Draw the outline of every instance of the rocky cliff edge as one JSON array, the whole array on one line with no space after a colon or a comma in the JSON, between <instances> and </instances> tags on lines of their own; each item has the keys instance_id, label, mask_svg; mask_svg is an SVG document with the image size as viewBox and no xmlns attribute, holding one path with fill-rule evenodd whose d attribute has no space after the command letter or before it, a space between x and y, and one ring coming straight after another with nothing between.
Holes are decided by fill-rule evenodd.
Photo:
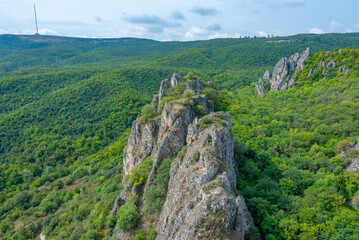
<instances>
[{"instance_id":1,"label":"rocky cliff edge","mask_svg":"<svg viewBox=\"0 0 359 240\"><path fill-rule=\"evenodd\" d=\"M124 151L124 181L125 188L115 202L116 207L125 204L132 193L143 199L136 202L142 214L138 226L145 228L149 226L157 230L157 239L246 239L254 230L253 222L243 199L236 188L236 169L233 157L234 149L234 142L229 115L224 113L214 113L214 102L206 97L205 92L211 87L196 78L184 80L175 73L170 80L167 79L161 82L159 94L154 96L152 107L156 109L150 120L144 121L143 116L134 121L127 145ZM169 175L169 182L162 210L158 217L149 221L144 212L146 201L144 197L147 191L153 184L157 169L164 159L172 159ZM126 183L128 176L150 156L153 164L145 183L141 186L133 186ZM117 229L115 236L120 239L125 239L132 236L131 233L122 233ZM115 208L113 214L117 213Z\"/></svg>"}]
</instances>

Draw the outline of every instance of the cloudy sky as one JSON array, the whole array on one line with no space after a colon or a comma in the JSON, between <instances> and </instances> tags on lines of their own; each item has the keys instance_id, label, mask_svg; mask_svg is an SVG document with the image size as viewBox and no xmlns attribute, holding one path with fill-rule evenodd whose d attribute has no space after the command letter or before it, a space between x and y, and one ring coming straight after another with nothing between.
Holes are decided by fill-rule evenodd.
<instances>
[{"instance_id":1,"label":"cloudy sky","mask_svg":"<svg viewBox=\"0 0 359 240\"><path fill-rule=\"evenodd\" d=\"M254 36L264 36L271 34L281 36L302 33L355 32L359 32L359 0L222 0L88 0L0 0L0 34L10 33L19 34L33 34L35 30L33 6L34 1L37 7L40 34L44 34L83 37L136 37L160 40L175 40L184 41L225 37Z\"/></svg>"}]
</instances>

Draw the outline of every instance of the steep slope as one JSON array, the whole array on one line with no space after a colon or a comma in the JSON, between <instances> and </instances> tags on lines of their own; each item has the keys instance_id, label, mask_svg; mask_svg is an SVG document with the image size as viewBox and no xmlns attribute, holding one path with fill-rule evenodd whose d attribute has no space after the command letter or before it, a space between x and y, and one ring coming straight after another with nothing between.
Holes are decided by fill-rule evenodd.
<instances>
[{"instance_id":1,"label":"steep slope","mask_svg":"<svg viewBox=\"0 0 359 240\"><path fill-rule=\"evenodd\" d=\"M128 144L124 152L124 181L127 185L115 203L121 205L118 214L118 229L116 233L117 238L123 239L134 234L130 230L138 224L127 226L122 221L126 214L124 210L130 205L146 214L136 220L143 229L150 227L155 228L157 232L157 239L205 239L212 238L233 239L243 239L247 235L254 231L254 226L243 199L236 189L236 174L233 156L234 152L234 143L231 131L231 123L228 114L218 113L213 112L215 102L208 99L204 93L211 94L216 94L215 90L206 86L196 77L189 77L185 80L174 74L170 80L164 80L161 84L160 93L153 98L151 115L149 119L145 111L133 124ZM146 196L155 183L156 175L160 166L168 158L172 163L169 172L167 195L162 202L163 210L151 215L151 211L145 211L151 203ZM148 221L149 216L153 217ZM143 198L143 202L138 200Z\"/></svg>"},{"instance_id":2,"label":"steep slope","mask_svg":"<svg viewBox=\"0 0 359 240\"><path fill-rule=\"evenodd\" d=\"M171 169L168 193L166 199L159 221L157 229L158 234L157 239L211 239L215 238L226 239L244 239L253 229L253 224L246 207L243 197L239 196L236 187L236 175L233 157L234 151L234 140L231 131L231 123L228 114L218 113L212 113L194 122L188 128L187 144L181 151L185 153L181 158L176 158L172 164Z\"/></svg>"},{"instance_id":3,"label":"steep slope","mask_svg":"<svg viewBox=\"0 0 359 240\"><path fill-rule=\"evenodd\" d=\"M359 154L355 147L359 142L359 49L337 49L330 52L320 52L314 54L306 60L303 70L297 72L294 87L285 91L269 91L259 97L253 86L239 90L232 98L232 103L229 110L233 126L233 132L236 144L236 159L240 164L238 181L247 205L263 239L359 239L358 203L359 177L355 172L347 172L354 165ZM323 60L326 68L331 61L336 62L336 67L324 72L318 67ZM348 66L344 72L339 71L344 65ZM313 72L309 75L311 68Z\"/></svg>"}]
</instances>

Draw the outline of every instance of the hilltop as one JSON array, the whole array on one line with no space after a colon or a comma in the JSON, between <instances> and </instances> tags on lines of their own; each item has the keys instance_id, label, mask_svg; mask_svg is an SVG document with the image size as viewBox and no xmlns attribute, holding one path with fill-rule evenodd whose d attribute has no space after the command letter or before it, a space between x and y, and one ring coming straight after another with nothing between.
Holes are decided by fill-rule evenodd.
<instances>
[{"instance_id":1,"label":"hilltop","mask_svg":"<svg viewBox=\"0 0 359 240\"><path fill-rule=\"evenodd\" d=\"M125 233L138 239L153 239L159 229L155 223L161 222L165 232L157 237L164 238L180 225L171 211L176 202L173 191L181 186L175 179L185 176L196 180L193 189L202 189L203 195L213 196L215 191L228 193L227 199L244 199L255 229L251 234L261 239L292 239L298 237L304 239L358 239L358 170L359 101L358 34L325 34L321 35L304 35L267 39L219 39L191 42L161 42L143 39L83 39L41 36L40 41L35 41L33 36L0 35L0 203L0 239L36 239L41 232L49 239L111 239L121 227L119 210L114 212L114 203L122 204L118 197L132 189L138 182L140 199L127 199L131 209L141 213L138 224L127 226ZM164 124L184 112L190 112L186 127L182 126L183 139L191 135L192 143L186 150L183 140L179 145L172 139L169 157L162 158L155 164L156 158L146 160L147 156L158 156L158 149L168 150L162 141L151 141L152 150L143 160L136 151L130 152L128 145L135 142L133 126L152 124L154 134L176 132L176 127L159 124L163 114ZM267 88L260 97L255 89L256 83L267 69L272 75L278 61L290 69L290 59L297 59L308 47L312 50L304 65L297 61L289 75L284 76L272 86L287 86ZM157 91L163 79L170 78L174 72L186 79L200 81L204 89L194 93L183 89L163 87L163 93ZM195 234L204 232L219 236L225 233L216 219L225 219L221 211L217 216L196 219L189 217L191 224L202 219L203 223ZM217 175L202 187L193 175L206 163L205 158L219 164ZM234 158L211 159L219 153L206 154L221 133L226 133L225 150ZM145 163L137 172L151 174L153 163L157 168L149 179L137 174L128 182L125 176L131 175L131 154ZM235 170L228 179L232 186L223 185L232 162ZM145 197L152 199L150 206L141 200ZM165 219L172 219L171 227L165 227ZM193 201L187 208L202 206ZM179 195L185 204L190 197ZM215 90L206 90L204 102L202 91L208 87ZM230 221L231 234L235 225ZM200 137L212 135L212 140ZM228 161L224 166L218 159ZM147 181L151 183L144 192ZM142 148L133 144L135 150ZM172 163L179 163L175 169ZM191 188L191 183L183 186ZM172 191L166 184L172 185Z\"/></svg>"}]
</instances>

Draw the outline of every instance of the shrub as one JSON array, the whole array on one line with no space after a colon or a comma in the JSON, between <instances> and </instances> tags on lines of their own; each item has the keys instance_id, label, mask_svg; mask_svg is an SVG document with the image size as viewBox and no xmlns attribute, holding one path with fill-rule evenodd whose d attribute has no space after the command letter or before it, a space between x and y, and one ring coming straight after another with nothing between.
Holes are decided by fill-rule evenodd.
<instances>
[{"instance_id":1,"label":"shrub","mask_svg":"<svg viewBox=\"0 0 359 240\"><path fill-rule=\"evenodd\" d=\"M199 161L200 157L200 153L198 150L194 155L193 159L194 157L194 161L197 161L195 162Z\"/></svg>"},{"instance_id":2,"label":"shrub","mask_svg":"<svg viewBox=\"0 0 359 240\"><path fill-rule=\"evenodd\" d=\"M177 158L181 160L183 160L184 157L186 153L187 149L186 147L185 147L181 149L178 153L176 157Z\"/></svg>"},{"instance_id":3,"label":"shrub","mask_svg":"<svg viewBox=\"0 0 359 240\"><path fill-rule=\"evenodd\" d=\"M153 162L151 158L149 157L147 157L139 166L132 168L130 173L129 176L129 184L132 186L138 186L142 185L146 182L148 175L152 168Z\"/></svg>"},{"instance_id":4,"label":"shrub","mask_svg":"<svg viewBox=\"0 0 359 240\"><path fill-rule=\"evenodd\" d=\"M207 136L207 140L206 141L207 145L212 145L212 137L211 136Z\"/></svg>"},{"instance_id":5,"label":"shrub","mask_svg":"<svg viewBox=\"0 0 359 240\"><path fill-rule=\"evenodd\" d=\"M155 113L155 109L156 111L155 107L149 104L146 104L141 110L141 118L144 123L148 122L153 116Z\"/></svg>"},{"instance_id":6,"label":"shrub","mask_svg":"<svg viewBox=\"0 0 359 240\"><path fill-rule=\"evenodd\" d=\"M350 144L351 143L347 140L345 139L337 143L335 147L334 148L337 153L340 153L345 150L349 148Z\"/></svg>"},{"instance_id":7,"label":"shrub","mask_svg":"<svg viewBox=\"0 0 359 240\"><path fill-rule=\"evenodd\" d=\"M61 180L57 180L51 184L50 188L53 189L57 190L62 188L64 184L63 183Z\"/></svg>"},{"instance_id":8,"label":"shrub","mask_svg":"<svg viewBox=\"0 0 359 240\"><path fill-rule=\"evenodd\" d=\"M203 115L202 116L206 114L205 108L201 105L200 104L196 104L195 108L194 109L195 113L199 115Z\"/></svg>"},{"instance_id":9,"label":"shrub","mask_svg":"<svg viewBox=\"0 0 359 240\"><path fill-rule=\"evenodd\" d=\"M341 166L345 165L344 164L344 160L343 158L339 156L334 156L336 157L332 157L329 161L333 164Z\"/></svg>"},{"instance_id":10,"label":"shrub","mask_svg":"<svg viewBox=\"0 0 359 240\"><path fill-rule=\"evenodd\" d=\"M169 101L175 100L177 98L173 97L166 97L162 98L162 99L159 105L159 111L162 111L166 102Z\"/></svg>"},{"instance_id":11,"label":"shrub","mask_svg":"<svg viewBox=\"0 0 359 240\"><path fill-rule=\"evenodd\" d=\"M184 91L183 96L186 98L190 98L194 96L195 92L194 90L188 89Z\"/></svg>"},{"instance_id":12,"label":"shrub","mask_svg":"<svg viewBox=\"0 0 359 240\"><path fill-rule=\"evenodd\" d=\"M157 231L156 233L155 229L149 228L147 231L147 240L155 240L157 235Z\"/></svg>"},{"instance_id":13,"label":"shrub","mask_svg":"<svg viewBox=\"0 0 359 240\"><path fill-rule=\"evenodd\" d=\"M136 236L132 239L135 240L146 240L146 236L142 233L140 233L136 234Z\"/></svg>"},{"instance_id":14,"label":"shrub","mask_svg":"<svg viewBox=\"0 0 359 240\"><path fill-rule=\"evenodd\" d=\"M185 77L186 80L194 80L199 78L192 72L188 72L188 73Z\"/></svg>"},{"instance_id":15,"label":"shrub","mask_svg":"<svg viewBox=\"0 0 359 240\"><path fill-rule=\"evenodd\" d=\"M215 89L211 88L206 88L200 92L202 92L202 93L206 95L207 99L208 99L214 102L215 103L216 103L218 99L217 100L218 96L218 92Z\"/></svg>"},{"instance_id":16,"label":"shrub","mask_svg":"<svg viewBox=\"0 0 359 240\"><path fill-rule=\"evenodd\" d=\"M66 179L65 177L64 184L67 186L71 185L74 179L73 176L68 176Z\"/></svg>"},{"instance_id":17,"label":"shrub","mask_svg":"<svg viewBox=\"0 0 359 240\"><path fill-rule=\"evenodd\" d=\"M224 126L226 125L226 121L224 120L222 115L212 116L208 116L210 115L203 117L201 121L198 124L199 127L204 128L208 127L214 124L217 126Z\"/></svg>"},{"instance_id":18,"label":"shrub","mask_svg":"<svg viewBox=\"0 0 359 240\"><path fill-rule=\"evenodd\" d=\"M154 182L145 193L146 211L149 211L155 213L159 215L162 211L162 207L164 203L167 191L168 184L170 176L170 171L172 160L173 159L164 159L156 172Z\"/></svg>"},{"instance_id":19,"label":"shrub","mask_svg":"<svg viewBox=\"0 0 359 240\"><path fill-rule=\"evenodd\" d=\"M131 203L126 203L120 207L118 214L119 217L118 218L117 225L119 229L123 232L130 231L128 230L133 229L137 227L137 224L140 216L140 212L138 208L135 204Z\"/></svg>"},{"instance_id":20,"label":"shrub","mask_svg":"<svg viewBox=\"0 0 359 240\"><path fill-rule=\"evenodd\" d=\"M19 208L24 210L28 208L29 206L30 201L31 197L28 193L29 192L24 191L19 193L18 193L14 195L13 200L13 204Z\"/></svg>"}]
</instances>

